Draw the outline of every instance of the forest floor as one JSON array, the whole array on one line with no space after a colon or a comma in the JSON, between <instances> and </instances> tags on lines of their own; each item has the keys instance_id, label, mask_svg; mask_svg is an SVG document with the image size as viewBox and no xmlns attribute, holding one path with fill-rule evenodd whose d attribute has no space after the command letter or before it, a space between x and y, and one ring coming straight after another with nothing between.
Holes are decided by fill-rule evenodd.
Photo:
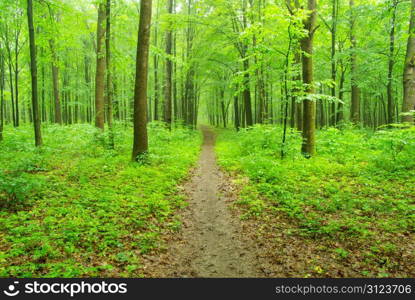
<instances>
[{"instance_id":1,"label":"forest floor","mask_svg":"<svg viewBox=\"0 0 415 300\"><path fill-rule=\"evenodd\" d=\"M228 193L234 189L231 183L218 167L214 150L216 137L214 131L203 125L202 129L204 140L198 165L193 172L191 178L182 188L188 199L188 206L182 211L183 229L174 239L168 243L168 251L156 259L152 256L149 261L158 262L148 269L154 277L217 277L226 278L257 277L261 276L258 268L256 248L252 240L248 240L241 234L242 224L229 208L234 200L233 193Z\"/></svg>"},{"instance_id":2,"label":"forest floor","mask_svg":"<svg viewBox=\"0 0 415 300\"><path fill-rule=\"evenodd\" d=\"M318 132L318 155L308 160L299 153L302 138L297 131L288 131L285 160L280 159L282 129L272 125L261 125L239 131L202 127L202 133L179 127L170 132L162 123L151 123L149 127L151 151L147 163L130 163L132 128L119 123L115 130L115 149L108 148L105 135L100 137L92 125L44 126L45 146L40 149L33 146L32 127L7 128L8 134L0 146L0 277L62 277L67 278L90 277L182 277L415 277L415 237L415 129L370 131L352 128L327 128Z\"/></svg>"},{"instance_id":3,"label":"forest floor","mask_svg":"<svg viewBox=\"0 0 415 300\"><path fill-rule=\"evenodd\" d=\"M202 127L204 140L198 164L187 181L179 190L186 200L187 206L177 212L182 223L181 230L164 235L163 249L145 256L143 277L231 277L235 278L254 277L412 277L415 271L412 263L415 253L413 238L413 184L412 168L405 156L412 148L405 149L394 160L393 168L386 164L390 150L388 132L366 137L359 131L346 130L340 137L337 130L328 130L320 133L322 146L328 138L332 146L334 133L340 149L352 149L350 155L325 154L326 148L320 147L320 156L310 161L296 154L298 139L291 139L292 148L287 149L289 158L284 161L277 159L278 143L274 142L278 132L273 127L260 127L238 133L219 130L217 135L210 127ZM354 149L355 145L361 145L362 149Z\"/></svg>"}]
</instances>

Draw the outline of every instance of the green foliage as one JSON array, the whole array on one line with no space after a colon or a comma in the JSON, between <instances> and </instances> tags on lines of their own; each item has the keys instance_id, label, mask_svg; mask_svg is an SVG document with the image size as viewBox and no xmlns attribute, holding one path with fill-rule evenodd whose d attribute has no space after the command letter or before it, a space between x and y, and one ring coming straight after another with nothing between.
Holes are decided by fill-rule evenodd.
<instances>
[{"instance_id":1,"label":"green foliage","mask_svg":"<svg viewBox=\"0 0 415 300\"><path fill-rule=\"evenodd\" d=\"M283 243L281 235L308 243L321 249L310 254L317 264L326 264L333 275L344 267L354 266L352 272L360 271L361 276L369 277L411 276L410 263L402 262L402 255L408 255L407 261L413 258L410 248L415 230L415 167L414 163L415 149L415 128L384 129L375 133L356 129L346 123L343 130L329 128L318 132L318 151L316 156L307 160L299 154L301 139L297 133L290 133L288 146L293 148L286 159L282 160L277 156L282 128L267 126L259 126L239 132L223 131L219 137L217 147L219 164L232 173L240 174L236 182L241 188L240 199L236 204L243 210L242 218L255 218L260 227L252 229L260 231L258 238L263 243L267 236L274 236L279 238L267 239L267 243ZM319 277L326 272L319 267L312 272ZM284 232L263 232L263 226L271 230L275 228ZM275 223L288 219L280 226ZM276 245L272 249L282 249Z\"/></svg>"},{"instance_id":2,"label":"green foliage","mask_svg":"<svg viewBox=\"0 0 415 300\"><path fill-rule=\"evenodd\" d=\"M42 178L36 178L30 174L24 173L15 173L8 174L0 170L0 208L15 208L18 206L25 204L25 202L33 193L40 192L43 185L42 182L43 182Z\"/></svg>"},{"instance_id":3,"label":"green foliage","mask_svg":"<svg viewBox=\"0 0 415 300\"><path fill-rule=\"evenodd\" d=\"M361 238L372 236L379 230L390 233L413 231L415 227L413 198L415 198L413 187L415 183L415 167L413 158L415 154L415 142L414 129L380 131L374 134L352 129L339 130L332 128L319 132L319 145L317 157L309 160L297 155L301 140L297 133L290 134L288 145L293 149L288 151L290 159L280 160L276 154L280 146L278 142L282 129L269 126L256 126L255 128L237 133L224 132L217 147L220 164L228 170L242 173L248 177L257 191L267 199L267 205L278 211L282 211L298 222L301 233L308 236L355 237ZM258 214L256 197L251 197L252 203L245 201ZM245 189L245 195L252 194Z\"/></svg>"},{"instance_id":4,"label":"green foliage","mask_svg":"<svg viewBox=\"0 0 415 300\"><path fill-rule=\"evenodd\" d=\"M415 160L413 155L415 154L415 127L402 130L397 129L395 130L383 130L377 133L374 148L379 152L373 159L376 167L392 172L396 172L414 169L415 167Z\"/></svg>"},{"instance_id":5,"label":"green foliage","mask_svg":"<svg viewBox=\"0 0 415 300\"><path fill-rule=\"evenodd\" d=\"M178 227L177 220L171 221L176 208L184 206L183 198L177 194L177 184L187 176L188 170L197 157L200 140L198 133L180 127L170 132L159 124L150 124L150 151L148 163L144 165L130 162L132 129L119 126L114 127L116 150L111 150L94 137L95 128L88 125L75 125L70 127L50 126L44 128L45 147L38 151L26 141L32 131L30 127L9 131L7 138L0 145L0 167L0 197L2 201L19 201L20 205L12 210L0 210L0 231L2 235L2 248L0 252L0 277L23 277L136 276L140 275L140 255L160 246L160 236L164 230Z\"/></svg>"}]
</instances>

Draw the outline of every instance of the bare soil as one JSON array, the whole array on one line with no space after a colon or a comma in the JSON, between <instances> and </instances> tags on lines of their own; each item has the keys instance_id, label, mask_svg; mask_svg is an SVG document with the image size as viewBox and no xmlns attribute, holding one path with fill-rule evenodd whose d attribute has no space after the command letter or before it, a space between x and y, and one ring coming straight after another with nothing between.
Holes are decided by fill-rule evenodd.
<instances>
[{"instance_id":1,"label":"bare soil","mask_svg":"<svg viewBox=\"0 0 415 300\"><path fill-rule=\"evenodd\" d=\"M216 159L214 151L215 139L215 134L209 127L202 127L204 138L201 154L197 167L194 171L192 177L183 187L184 191L188 197L188 207L182 213L183 227L179 236L169 242L167 251L156 259L152 266L147 266L152 277L171 277L234 278L263 277L257 260L256 247L254 243L242 235L243 229L238 217L233 215L229 207L233 203L232 194L228 192L233 189L232 185L216 164Z\"/></svg>"}]
</instances>

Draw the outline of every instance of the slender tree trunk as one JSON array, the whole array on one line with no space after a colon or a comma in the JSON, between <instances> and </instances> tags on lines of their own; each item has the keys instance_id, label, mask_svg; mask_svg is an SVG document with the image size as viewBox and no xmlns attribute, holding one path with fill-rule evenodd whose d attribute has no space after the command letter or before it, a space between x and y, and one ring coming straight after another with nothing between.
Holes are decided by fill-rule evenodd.
<instances>
[{"instance_id":1,"label":"slender tree trunk","mask_svg":"<svg viewBox=\"0 0 415 300\"><path fill-rule=\"evenodd\" d=\"M344 97L344 91L345 75L346 71L343 67L340 75L339 94L339 98L342 102L340 102L337 109L337 123L339 123L343 121L344 119L344 107L343 103Z\"/></svg>"},{"instance_id":2,"label":"slender tree trunk","mask_svg":"<svg viewBox=\"0 0 415 300\"><path fill-rule=\"evenodd\" d=\"M33 19L33 5L32 0L27 0L27 9L28 23L30 46L30 60L31 64L30 65L32 84L32 108L34 128L35 138L35 145L38 147L42 145L41 122L39 114L38 99L37 72L36 47L34 26Z\"/></svg>"},{"instance_id":3,"label":"slender tree trunk","mask_svg":"<svg viewBox=\"0 0 415 300\"><path fill-rule=\"evenodd\" d=\"M5 76L4 57L2 52L1 51L0 53L0 143L3 139L4 119L4 94ZM0 52L1 50L1 48L0 47Z\"/></svg>"},{"instance_id":4,"label":"slender tree trunk","mask_svg":"<svg viewBox=\"0 0 415 300\"><path fill-rule=\"evenodd\" d=\"M351 13L350 26L351 55L351 121L357 125L360 121L360 90L357 84L357 80L356 76L357 72L357 66L356 43L357 45L355 34L355 25L356 19L354 11L355 7L354 6L354 0L350 0L349 4Z\"/></svg>"},{"instance_id":5,"label":"slender tree trunk","mask_svg":"<svg viewBox=\"0 0 415 300\"><path fill-rule=\"evenodd\" d=\"M193 49L193 43L195 32L193 25L192 19L190 17L192 13L193 0L187 0L188 12L188 21L186 41L186 59L189 64L189 68L186 74L185 84L184 89L184 106L183 104L184 112L184 116L185 124L193 128L195 118L194 114L195 110L194 111L196 100L195 73L195 69L194 65L192 61Z\"/></svg>"},{"instance_id":6,"label":"slender tree trunk","mask_svg":"<svg viewBox=\"0 0 415 300\"><path fill-rule=\"evenodd\" d=\"M415 0L412 0L411 12L410 21L409 31L409 35L407 43L407 48L405 61L404 65L403 84L404 94L402 112L407 113L415 109ZM414 123L414 119L413 114L411 115L402 115L402 122Z\"/></svg>"},{"instance_id":7,"label":"slender tree trunk","mask_svg":"<svg viewBox=\"0 0 415 300\"><path fill-rule=\"evenodd\" d=\"M15 92L14 88L13 71L12 73L13 65L11 51L9 43L8 45L8 40L6 40L6 47L8 55L8 61L9 77L9 81L11 97L11 106L12 114L13 126L16 127L17 127L16 122L15 103L14 92Z\"/></svg>"},{"instance_id":8,"label":"slender tree trunk","mask_svg":"<svg viewBox=\"0 0 415 300\"><path fill-rule=\"evenodd\" d=\"M111 64L111 0L107 0L106 5L106 35L105 39L106 51L106 71L107 71L105 100L107 111L107 121L109 129L109 145L113 150L115 146L114 143L113 120L113 84Z\"/></svg>"},{"instance_id":9,"label":"slender tree trunk","mask_svg":"<svg viewBox=\"0 0 415 300\"><path fill-rule=\"evenodd\" d=\"M177 74L177 65L175 61L173 63L173 88L172 86L173 92L173 100L174 116L174 120L176 123L179 118L180 118L178 101L177 96L178 92L177 91L177 79L178 81ZM173 56L176 57L177 53L177 46L176 42L177 36L178 35L174 34L173 43Z\"/></svg>"},{"instance_id":10,"label":"slender tree trunk","mask_svg":"<svg viewBox=\"0 0 415 300\"><path fill-rule=\"evenodd\" d=\"M155 53L153 57L154 71L154 120L157 121L159 120L159 105L160 97L159 78L158 74L159 70L159 59L156 53ZM158 26L154 26L154 45L156 49L158 46ZM157 20L159 18L160 2L161 1L157 1L156 4L156 16Z\"/></svg>"},{"instance_id":11,"label":"slender tree trunk","mask_svg":"<svg viewBox=\"0 0 415 300\"><path fill-rule=\"evenodd\" d=\"M245 110L246 120L246 125L249 127L253 125L252 107L251 100L250 80L249 69L249 63L248 58L245 58L244 63L243 61L244 71L244 89L243 94Z\"/></svg>"},{"instance_id":12,"label":"slender tree trunk","mask_svg":"<svg viewBox=\"0 0 415 300\"><path fill-rule=\"evenodd\" d=\"M333 82L333 86L331 88L331 96L336 98L336 87L335 82L336 84L337 67L335 58L336 54L336 49L337 27L337 18L338 4L338 0L332 0L332 16L331 39L331 78ZM336 103L334 102L330 104L330 125L335 127L336 123Z\"/></svg>"},{"instance_id":13,"label":"slender tree trunk","mask_svg":"<svg viewBox=\"0 0 415 300\"><path fill-rule=\"evenodd\" d=\"M295 113L296 127L298 131L302 131L303 125L303 103L299 101L298 100L298 94L299 90L296 86L293 90L294 96L293 94L293 99L295 99ZM301 66L302 61L302 56L298 48L295 53L294 62L296 68ZM294 81L299 82L301 81L301 76L299 72L298 73L294 78Z\"/></svg>"},{"instance_id":14,"label":"slender tree trunk","mask_svg":"<svg viewBox=\"0 0 415 300\"><path fill-rule=\"evenodd\" d=\"M104 3L99 3L98 10L97 35L97 58L95 88L95 126L100 129L104 131L105 113L105 101L104 97L105 93L105 81L106 63L104 43L106 30L106 9Z\"/></svg>"},{"instance_id":15,"label":"slender tree trunk","mask_svg":"<svg viewBox=\"0 0 415 300\"><path fill-rule=\"evenodd\" d=\"M86 118L88 123L92 123L92 115L91 94L91 88L90 67L90 59L87 54L88 46L87 42L84 42L85 49L84 60L84 76L86 88L86 102L87 100L86 111L87 116Z\"/></svg>"},{"instance_id":16,"label":"slender tree trunk","mask_svg":"<svg viewBox=\"0 0 415 300\"><path fill-rule=\"evenodd\" d=\"M314 94L315 90L314 91L313 60L313 44L314 32L316 29L316 0L308 0L308 10L311 12L304 22L304 27L307 31L307 36L301 40L301 50L306 54L302 56L302 66L303 82L306 86L306 93L310 94ZM316 103L306 98L303 102L303 137L302 152L307 156L313 156L315 153L315 130L316 126L315 122L316 118Z\"/></svg>"},{"instance_id":17,"label":"slender tree trunk","mask_svg":"<svg viewBox=\"0 0 415 300\"><path fill-rule=\"evenodd\" d=\"M388 67L387 90L387 102L388 106L387 111L387 123L391 125L394 121L394 111L393 88L393 73L395 61L394 57L395 53L395 38L396 18L397 4L398 6L397 0L392 0L392 14L390 31L389 40L390 40L389 45Z\"/></svg>"},{"instance_id":18,"label":"slender tree trunk","mask_svg":"<svg viewBox=\"0 0 415 300\"><path fill-rule=\"evenodd\" d=\"M239 95L235 95L234 98L234 109L235 127L238 132L240 129L240 122L239 105Z\"/></svg>"},{"instance_id":19,"label":"slender tree trunk","mask_svg":"<svg viewBox=\"0 0 415 300\"><path fill-rule=\"evenodd\" d=\"M134 142L132 154L132 160L137 161L141 155L143 155L148 152L147 116L147 93L148 71L148 62L151 27L152 5L152 0L148 0L146 1L141 1L140 17L138 37L137 53L136 74L134 100Z\"/></svg>"},{"instance_id":20,"label":"slender tree trunk","mask_svg":"<svg viewBox=\"0 0 415 300\"><path fill-rule=\"evenodd\" d=\"M246 119L246 125L249 127L253 125L252 107L251 100L250 80L249 67L249 59L247 56L248 50L248 46L245 44L243 44L243 56L244 78L244 89L243 94L245 111ZM243 0L243 24L244 28L247 28L247 16L246 18L247 11L246 13L247 5L246 0Z\"/></svg>"},{"instance_id":21,"label":"slender tree trunk","mask_svg":"<svg viewBox=\"0 0 415 300\"><path fill-rule=\"evenodd\" d=\"M19 101L19 60L18 62L19 53L18 47L19 41L19 33L16 33L15 44L15 74L14 72L15 78L15 95L16 115L16 127L19 127L20 123Z\"/></svg>"},{"instance_id":22,"label":"slender tree trunk","mask_svg":"<svg viewBox=\"0 0 415 300\"><path fill-rule=\"evenodd\" d=\"M173 35L170 25L166 33L166 55L168 56L166 60L166 65L165 88L164 111L164 120L167 124L169 129L171 129L172 121L172 78L173 66L171 56L172 56L173 42ZM167 0L167 10L169 14L173 14L173 0Z\"/></svg>"},{"instance_id":23,"label":"slender tree trunk","mask_svg":"<svg viewBox=\"0 0 415 300\"><path fill-rule=\"evenodd\" d=\"M46 110L46 96L45 77L45 66L46 65L42 64L41 69L42 84L41 91L41 120L42 122L46 122L47 121ZM44 54L44 49L42 46L41 51L41 55L42 59L45 55Z\"/></svg>"},{"instance_id":24,"label":"slender tree trunk","mask_svg":"<svg viewBox=\"0 0 415 300\"><path fill-rule=\"evenodd\" d=\"M52 56L52 70L53 88L54 102L55 112L55 116L54 121L58 124L62 124L62 117L60 100L59 81L59 72L58 61L56 53L53 39L50 39L49 42L50 47Z\"/></svg>"}]
</instances>

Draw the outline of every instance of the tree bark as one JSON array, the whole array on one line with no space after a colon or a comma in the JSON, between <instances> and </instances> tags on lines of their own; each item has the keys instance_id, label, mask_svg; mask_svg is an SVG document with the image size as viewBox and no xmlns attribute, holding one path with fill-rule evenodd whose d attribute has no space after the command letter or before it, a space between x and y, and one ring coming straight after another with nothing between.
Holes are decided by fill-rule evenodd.
<instances>
[{"instance_id":1,"label":"tree bark","mask_svg":"<svg viewBox=\"0 0 415 300\"><path fill-rule=\"evenodd\" d=\"M354 124L358 124L360 121L360 90L357 84L357 80L356 76L357 70L357 63L356 46L357 44L355 34L355 23L356 19L354 11L354 0L349 1L351 15L350 22L350 30L351 52L351 120Z\"/></svg>"},{"instance_id":2,"label":"tree bark","mask_svg":"<svg viewBox=\"0 0 415 300\"><path fill-rule=\"evenodd\" d=\"M4 58L3 53L0 52L0 143L3 139L4 119L4 93L5 79L5 75Z\"/></svg>"},{"instance_id":3,"label":"tree bark","mask_svg":"<svg viewBox=\"0 0 415 300\"><path fill-rule=\"evenodd\" d=\"M13 71L12 73L13 65L12 57L8 36L8 30L6 26L6 48L8 56L8 60L9 78L9 82L11 98L11 106L12 114L13 126L17 128L16 121L15 105L14 94L14 88Z\"/></svg>"},{"instance_id":4,"label":"tree bark","mask_svg":"<svg viewBox=\"0 0 415 300\"><path fill-rule=\"evenodd\" d=\"M235 95L234 98L234 109L235 127L238 132L240 129L240 122L239 105L239 95Z\"/></svg>"},{"instance_id":5,"label":"tree bark","mask_svg":"<svg viewBox=\"0 0 415 300\"><path fill-rule=\"evenodd\" d=\"M15 43L15 71L14 75L15 83L15 95L16 115L16 127L19 127L20 123L19 101L19 84L18 86L19 80L19 63L18 59L19 55L19 40L20 30L16 30Z\"/></svg>"},{"instance_id":6,"label":"tree bark","mask_svg":"<svg viewBox=\"0 0 415 300\"><path fill-rule=\"evenodd\" d=\"M294 95L293 98L296 98L295 102L296 122L296 127L298 131L302 131L303 127L303 103L299 101L297 101L298 97L298 95ZM299 50L297 48L295 55L295 65L299 67L302 62L302 56ZM300 82L301 80L301 76L299 72L298 75L295 76L294 80ZM298 87L297 87L293 89L293 92L297 94L299 91Z\"/></svg>"},{"instance_id":7,"label":"tree bark","mask_svg":"<svg viewBox=\"0 0 415 300\"><path fill-rule=\"evenodd\" d=\"M53 39L50 39L49 41L52 57L52 74L53 88L54 102L55 112L54 119L55 123L60 124L62 124L62 117L60 100L59 81L59 71L58 62Z\"/></svg>"},{"instance_id":8,"label":"tree bark","mask_svg":"<svg viewBox=\"0 0 415 300\"><path fill-rule=\"evenodd\" d=\"M109 129L109 143L111 148L113 149L115 145L114 144L113 119L113 84L111 64L111 0L107 0L106 5L106 35L105 39L106 51L106 72L107 70L105 99L107 114L107 121Z\"/></svg>"},{"instance_id":9,"label":"tree bark","mask_svg":"<svg viewBox=\"0 0 415 300\"><path fill-rule=\"evenodd\" d=\"M148 152L147 116L147 93L148 71L148 62L151 24L152 8L152 0L145 1L141 1L140 17L138 37L137 54L135 87L134 100L134 142L132 154L132 160L137 162L138 158Z\"/></svg>"},{"instance_id":10,"label":"tree bark","mask_svg":"<svg viewBox=\"0 0 415 300\"><path fill-rule=\"evenodd\" d=\"M306 94L314 94L315 91L313 83L314 79L313 68L313 44L314 32L316 29L316 0L308 0L308 4L307 8L310 14L304 22L304 27L307 31L307 35L301 40L301 48L304 54L302 56L302 65L303 83L306 85ZM303 154L309 157L315 155L315 131L316 125L315 121L316 117L316 103L308 98L303 101L303 139L302 150Z\"/></svg>"},{"instance_id":11,"label":"tree bark","mask_svg":"<svg viewBox=\"0 0 415 300\"><path fill-rule=\"evenodd\" d=\"M392 14L389 38L389 48L388 67L387 90L387 123L391 125L394 121L394 109L393 88L393 73L395 62L394 56L395 54L395 42L396 20L397 7L398 3L397 0L392 0Z\"/></svg>"},{"instance_id":12,"label":"tree bark","mask_svg":"<svg viewBox=\"0 0 415 300\"><path fill-rule=\"evenodd\" d=\"M154 120L157 121L159 120L159 100L160 96L159 89L159 80L158 71L159 59L157 55L158 54L154 54L153 60L154 68ZM157 49L158 45L158 26L154 26L154 45ZM159 16L160 4L158 0L156 3L156 14L157 20Z\"/></svg>"},{"instance_id":13,"label":"tree bark","mask_svg":"<svg viewBox=\"0 0 415 300\"><path fill-rule=\"evenodd\" d=\"M247 127L253 126L252 106L251 101L250 79L249 68L249 58L247 57L248 47L245 43L242 47L243 49L243 55L244 79L244 89L243 94L245 110L245 119ZM246 0L243 0L243 23L244 29L247 28L247 20L246 13L247 5Z\"/></svg>"},{"instance_id":14,"label":"tree bark","mask_svg":"<svg viewBox=\"0 0 415 300\"><path fill-rule=\"evenodd\" d=\"M164 111L164 120L167 124L169 129L171 129L172 121L172 76L173 66L171 57L172 55L173 34L170 26L169 26L166 33L166 53L167 57L166 62L166 67L165 88ZM173 14L173 0L167 0L167 10L169 14Z\"/></svg>"},{"instance_id":15,"label":"tree bark","mask_svg":"<svg viewBox=\"0 0 415 300\"><path fill-rule=\"evenodd\" d=\"M341 65L341 70L339 88L339 93L338 91L339 96L339 100L343 101L344 97L344 90L345 76L346 70ZM337 124L343 121L344 119L344 106L342 102L340 102L337 109Z\"/></svg>"},{"instance_id":16,"label":"tree bark","mask_svg":"<svg viewBox=\"0 0 415 300\"><path fill-rule=\"evenodd\" d=\"M337 66L335 58L336 54L336 50L337 28L337 20L338 4L338 0L332 0L332 16L331 39L331 77L333 86L331 88L331 96L336 98L336 84ZM336 103L334 102L330 104L330 126L336 126Z\"/></svg>"},{"instance_id":17,"label":"tree bark","mask_svg":"<svg viewBox=\"0 0 415 300\"><path fill-rule=\"evenodd\" d=\"M36 47L35 35L33 17L33 5L32 0L27 0L27 9L28 23L30 46L30 65L32 84L32 108L34 128L35 138L35 144L37 147L42 146L41 123L39 114L38 99L37 72Z\"/></svg>"},{"instance_id":18,"label":"tree bark","mask_svg":"<svg viewBox=\"0 0 415 300\"><path fill-rule=\"evenodd\" d=\"M415 109L415 0L412 0L411 12L410 21L409 31L409 35L407 43L407 48L405 61L404 65L403 84L404 94L402 112L407 113ZM402 122L414 123L414 119L413 114L411 115L402 115Z\"/></svg>"},{"instance_id":19,"label":"tree bark","mask_svg":"<svg viewBox=\"0 0 415 300\"><path fill-rule=\"evenodd\" d=\"M105 21L106 23L106 11L105 4L101 2L98 7L97 37L97 54L96 75L95 98L95 126L100 129L104 131L105 113L105 101L104 97L105 93L105 81L106 63L104 43L106 29Z\"/></svg>"}]
</instances>

